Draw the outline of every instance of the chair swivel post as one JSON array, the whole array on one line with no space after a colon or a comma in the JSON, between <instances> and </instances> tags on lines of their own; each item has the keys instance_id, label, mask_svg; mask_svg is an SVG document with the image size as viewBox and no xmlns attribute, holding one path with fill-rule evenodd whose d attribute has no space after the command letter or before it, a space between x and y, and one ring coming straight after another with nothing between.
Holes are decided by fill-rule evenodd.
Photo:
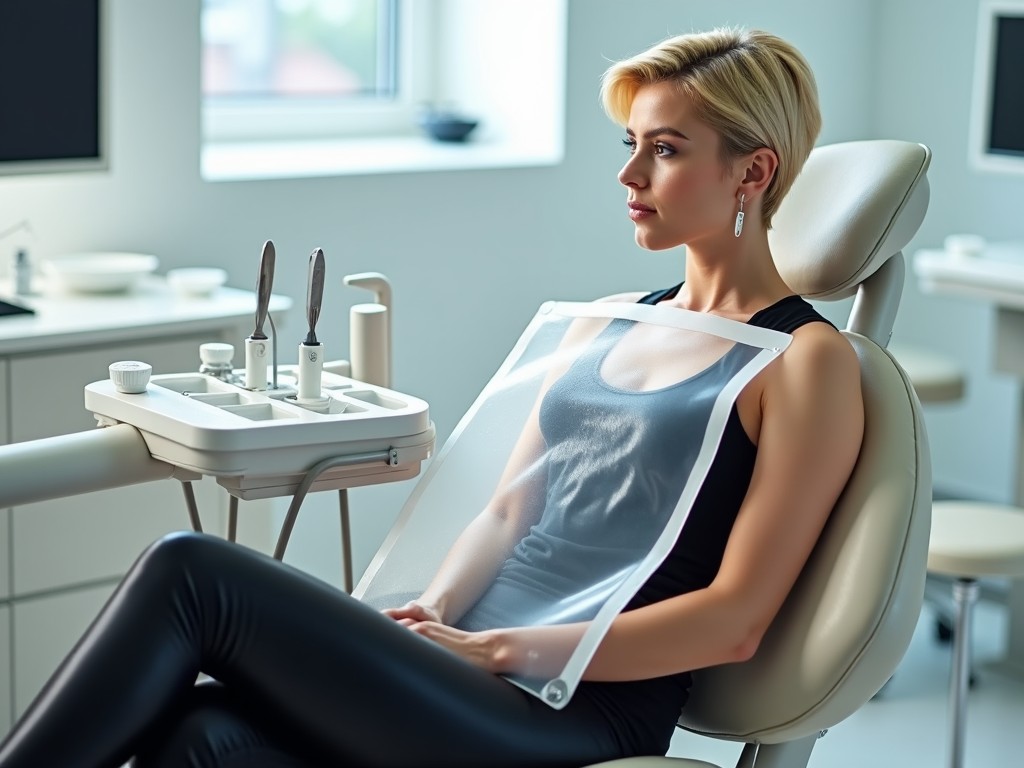
<instances>
[{"instance_id":1,"label":"chair swivel post","mask_svg":"<svg viewBox=\"0 0 1024 768\"><path fill-rule=\"evenodd\" d=\"M950 719L949 744L949 768L962 768L963 764L966 727L967 697L969 689L972 639L971 632L971 623L973 610L978 598L979 590L978 582L971 578L957 578L953 585L953 594L956 624L951 671L952 679L950 690L949 715Z\"/></svg>"}]
</instances>

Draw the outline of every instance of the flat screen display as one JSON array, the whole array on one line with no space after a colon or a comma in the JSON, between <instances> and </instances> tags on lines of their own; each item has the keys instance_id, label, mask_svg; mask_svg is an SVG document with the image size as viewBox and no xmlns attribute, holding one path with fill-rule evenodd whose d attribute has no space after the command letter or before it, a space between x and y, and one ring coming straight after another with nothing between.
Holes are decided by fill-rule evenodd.
<instances>
[{"instance_id":1,"label":"flat screen display","mask_svg":"<svg viewBox=\"0 0 1024 768\"><path fill-rule=\"evenodd\" d=\"M990 152L1024 156L1024 15L1018 16L996 16L994 35L995 39L990 90L990 121L988 143Z\"/></svg>"},{"instance_id":2,"label":"flat screen display","mask_svg":"<svg viewBox=\"0 0 1024 768\"><path fill-rule=\"evenodd\" d=\"M983 0L979 7L979 16L970 129L970 161L979 170L1024 174L1024 0Z\"/></svg>"},{"instance_id":3,"label":"flat screen display","mask_svg":"<svg viewBox=\"0 0 1024 768\"><path fill-rule=\"evenodd\" d=\"M105 166L103 134L102 0L0 0L0 174L100 168Z\"/></svg>"}]
</instances>

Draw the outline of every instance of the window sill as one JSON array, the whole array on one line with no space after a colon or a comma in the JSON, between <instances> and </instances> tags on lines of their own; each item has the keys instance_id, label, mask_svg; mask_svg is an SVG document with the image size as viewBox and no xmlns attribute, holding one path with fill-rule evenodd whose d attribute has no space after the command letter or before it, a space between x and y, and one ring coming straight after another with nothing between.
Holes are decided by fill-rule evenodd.
<instances>
[{"instance_id":1,"label":"window sill","mask_svg":"<svg viewBox=\"0 0 1024 768\"><path fill-rule=\"evenodd\" d=\"M562 148L505 141L501 142L484 140L449 144L418 137L395 137L391 138L277 142L217 143L204 146L201 156L201 176L204 181L215 182L305 178L416 172L551 166L562 162Z\"/></svg>"}]
</instances>

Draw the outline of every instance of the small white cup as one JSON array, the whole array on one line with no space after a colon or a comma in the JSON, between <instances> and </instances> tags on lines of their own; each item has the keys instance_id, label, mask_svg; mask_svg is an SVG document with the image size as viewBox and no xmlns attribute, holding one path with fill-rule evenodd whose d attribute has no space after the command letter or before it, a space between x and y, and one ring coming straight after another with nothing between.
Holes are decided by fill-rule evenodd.
<instances>
[{"instance_id":1,"label":"small white cup","mask_svg":"<svg viewBox=\"0 0 1024 768\"><path fill-rule=\"evenodd\" d=\"M146 391L153 369L151 365L145 362L131 360L133 361L121 361L110 364L108 368L110 377L118 392L128 394L140 394Z\"/></svg>"},{"instance_id":2,"label":"small white cup","mask_svg":"<svg viewBox=\"0 0 1024 768\"><path fill-rule=\"evenodd\" d=\"M982 255L986 246L986 242L984 238L978 235L970 234L951 234L944 239L944 248L947 255L953 258L975 258Z\"/></svg>"}]
</instances>

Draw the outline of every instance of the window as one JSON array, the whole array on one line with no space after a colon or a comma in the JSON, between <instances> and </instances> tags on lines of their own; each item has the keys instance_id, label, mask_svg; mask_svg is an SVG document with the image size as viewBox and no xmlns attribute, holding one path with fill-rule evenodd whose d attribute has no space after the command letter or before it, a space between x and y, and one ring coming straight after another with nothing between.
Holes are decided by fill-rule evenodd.
<instances>
[{"instance_id":1,"label":"window","mask_svg":"<svg viewBox=\"0 0 1024 768\"><path fill-rule=\"evenodd\" d=\"M205 0L203 6L203 94L206 98L250 96L260 98L315 96L354 96L389 97L394 93L394 3L384 0L275 0L243 5L243 0Z\"/></svg>"},{"instance_id":2,"label":"window","mask_svg":"<svg viewBox=\"0 0 1024 768\"><path fill-rule=\"evenodd\" d=\"M202 0L201 26L202 46L201 72L205 139L210 141L332 137L365 133L410 131L417 101L424 98L423 80L423 59L429 60L424 35L414 36L416 6L425 7L430 3L401 3L397 0ZM401 69L403 59L413 55L422 59L417 67ZM399 4L409 22L400 29ZM399 55L399 39L407 42Z\"/></svg>"},{"instance_id":3,"label":"window","mask_svg":"<svg viewBox=\"0 0 1024 768\"><path fill-rule=\"evenodd\" d=\"M560 163L564 145L565 79L567 0L202 0L201 26L203 95L200 171L204 181L230 181L462 169L536 166ZM417 119L426 105L461 113L480 122L467 144L441 144L425 138Z\"/></svg>"}]
</instances>

